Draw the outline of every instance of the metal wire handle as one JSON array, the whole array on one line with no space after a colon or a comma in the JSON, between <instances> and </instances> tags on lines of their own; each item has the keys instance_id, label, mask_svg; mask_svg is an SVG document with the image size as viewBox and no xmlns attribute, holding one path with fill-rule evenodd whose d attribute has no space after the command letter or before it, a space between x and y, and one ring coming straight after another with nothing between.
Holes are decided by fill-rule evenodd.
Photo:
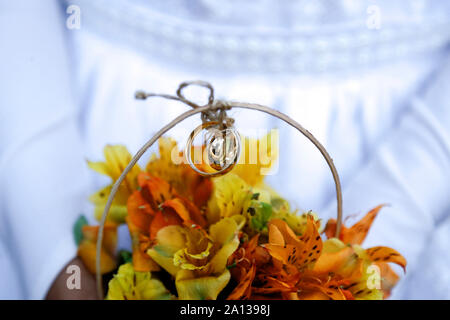
<instances>
[{"instance_id":1,"label":"metal wire handle","mask_svg":"<svg viewBox=\"0 0 450 320\"><path fill-rule=\"evenodd\" d=\"M119 187L129 172L146 151L164 134L176 125L186 119L196 114L201 113L202 122L210 121L231 122L234 120L227 117L225 111L234 108L239 108L255 110L269 114L285 122L298 130L316 146L326 161L332 173L335 184L337 203L337 219L336 232L335 236L339 237L342 221L342 194L340 180L332 159L324 147L311 133L290 117L274 109L259 104L214 100L214 89L210 83L202 81L191 81L181 83L177 91L177 96L161 94L146 93L142 91L138 91L135 95L136 99L144 100L149 97L159 97L179 101L188 105L193 108L183 113L162 128L149 140L141 147L113 185L102 215L99 227L96 251L96 271L97 293L100 299L104 298L102 279L100 270L101 262L101 249L103 238L104 225L111 206ZM182 93L182 90L189 85L196 85L204 87L210 90L208 102L205 106L200 106L186 99Z\"/></svg>"}]
</instances>

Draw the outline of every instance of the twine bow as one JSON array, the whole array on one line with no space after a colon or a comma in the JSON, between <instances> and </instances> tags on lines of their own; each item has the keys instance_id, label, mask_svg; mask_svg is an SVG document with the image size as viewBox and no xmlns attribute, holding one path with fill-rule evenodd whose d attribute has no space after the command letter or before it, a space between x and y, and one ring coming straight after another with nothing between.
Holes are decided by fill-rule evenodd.
<instances>
[{"instance_id":1,"label":"twine bow","mask_svg":"<svg viewBox=\"0 0 450 320\"><path fill-rule=\"evenodd\" d=\"M214 89L211 84L205 81L198 80L194 81L187 81L180 84L176 92L176 96L167 94L148 93L143 91L137 91L135 94L135 99L144 100L150 97L161 97L167 99L179 101L195 109L205 107L209 108L205 111L201 111L201 119L203 123L210 122L219 122L222 126L231 127L234 123L234 119L229 117L226 112L226 111L231 109L231 105L225 101L219 100L215 100L214 95ZM187 99L183 94L183 90L187 87L193 85L208 88L210 92L207 104L203 105L199 105Z\"/></svg>"}]
</instances>

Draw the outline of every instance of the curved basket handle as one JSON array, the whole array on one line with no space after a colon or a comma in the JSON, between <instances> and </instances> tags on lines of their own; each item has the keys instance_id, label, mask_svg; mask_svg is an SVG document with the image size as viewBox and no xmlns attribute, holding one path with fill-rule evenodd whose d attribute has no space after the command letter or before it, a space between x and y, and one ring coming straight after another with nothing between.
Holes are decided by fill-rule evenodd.
<instances>
[{"instance_id":1,"label":"curved basket handle","mask_svg":"<svg viewBox=\"0 0 450 320\"><path fill-rule=\"evenodd\" d=\"M201 107L197 106L180 115L168 124L162 128L147 142L140 149L135 155L114 184L112 188L102 215L99 228L96 251L96 272L97 292L100 299L104 299L102 279L100 271L101 259L101 248L103 236L104 225L114 198L120 185L123 181L128 173L147 150L164 134L176 125L187 118L199 113L203 114L218 109L212 104ZM342 195L340 182L338 174L331 157L323 146L311 133L290 117L274 109L262 105L236 102L221 102L227 109L238 108L251 109L267 113L280 119L297 129L317 147L326 161L332 173L335 184L337 200L337 216L336 237L339 237L342 221Z\"/></svg>"}]
</instances>

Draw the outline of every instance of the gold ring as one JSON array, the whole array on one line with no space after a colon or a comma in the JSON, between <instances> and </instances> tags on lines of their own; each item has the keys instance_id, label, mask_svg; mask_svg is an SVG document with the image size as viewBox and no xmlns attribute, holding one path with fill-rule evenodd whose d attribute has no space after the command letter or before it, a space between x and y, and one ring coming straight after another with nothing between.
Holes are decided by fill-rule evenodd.
<instances>
[{"instance_id":1,"label":"gold ring","mask_svg":"<svg viewBox=\"0 0 450 320\"><path fill-rule=\"evenodd\" d=\"M189 136L186 145L185 151L186 159L189 165L194 171L203 176L210 177L216 177L224 174L232 170L239 159L241 148L240 141L240 137L237 131L232 127L230 127L223 129L228 131L232 134L235 141L236 147L236 153L232 155L232 159L227 161L225 166L221 169L215 172L208 172L200 170L192 161L192 146L193 142L196 137L202 130L218 126L221 123L217 121L212 121L203 123L193 130Z\"/></svg>"}]
</instances>

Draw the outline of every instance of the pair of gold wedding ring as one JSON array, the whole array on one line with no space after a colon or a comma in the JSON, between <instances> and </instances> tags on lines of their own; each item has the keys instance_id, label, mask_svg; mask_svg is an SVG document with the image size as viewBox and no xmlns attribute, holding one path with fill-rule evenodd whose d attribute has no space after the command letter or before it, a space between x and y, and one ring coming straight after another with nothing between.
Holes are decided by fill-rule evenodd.
<instances>
[{"instance_id":1,"label":"pair of gold wedding ring","mask_svg":"<svg viewBox=\"0 0 450 320\"><path fill-rule=\"evenodd\" d=\"M185 153L187 162L194 171L203 176L214 177L222 175L233 169L239 159L241 148L240 136L234 126L228 126L217 121L210 121L203 123L193 130L189 136L186 144ZM200 159L196 156L195 148L199 148L194 145L195 139L203 132L202 144L200 147L202 151Z\"/></svg>"}]
</instances>

